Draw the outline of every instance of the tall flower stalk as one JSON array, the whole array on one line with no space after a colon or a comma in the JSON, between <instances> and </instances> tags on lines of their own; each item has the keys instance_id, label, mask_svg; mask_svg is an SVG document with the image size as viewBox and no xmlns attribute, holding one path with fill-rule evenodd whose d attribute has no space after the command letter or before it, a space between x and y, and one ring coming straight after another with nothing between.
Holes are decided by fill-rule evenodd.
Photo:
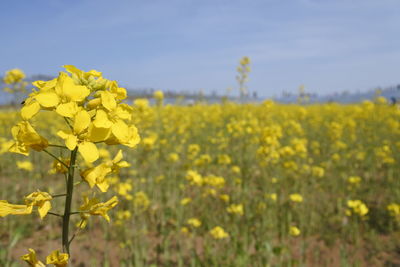
<instances>
[{"instance_id":1,"label":"tall flower stalk","mask_svg":"<svg viewBox=\"0 0 400 267\"><path fill-rule=\"evenodd\" d=\"M99 155L98 144L103 143L107 145L123 145L133 149L140 141L137 129L131 122L132 108L122 101L128 96L126 90L118 86L117 82L103 78L100 72L93 70L85 72L71 65L65 66L67 72L61 72L57 78L49 81L37 81L33 83L35 87L29 96L23 103L21 110L21 121L11 129L14 141L9 151L27 156L32 151L44 152L54 159L56 172L63 173L66 177L66 193L51 196L48 192L37 191L25 197L25 204L11 204L4 200L0 200L0 218L11 214L18 215L24 215L31 214L36 206L42 220L47 214L62 218L62 254L57 250L52 252L47 258L46 263L65 267L70 259L70 245L76 235L70 235L71 215L80 215L81 219L77 226L79 230L85 227L90 216L98 215L110 221L107 212L118 204L116 195L104 203L96 198L91 198L84 196L83 202L78 211L72 211L75 171L78 166L81 177L91 189L98 188L101 193L107 192L109 186L108 181L108 175L117 175L120 168L128 167L129 163L122 160L123 156L121 149L113 160L107 160L96 165ZM33 118L38 118L37 114L42 111L54 113L65 121L65 127L56 128L56 136L65 144L51 143L36 131ZM60 214L51 211L53 198L65 196L64 213ZM29 253L21 258L32 266L42 266L33 249L29 249ZM69 150L70 154L69 159L59 158L50 151L51 147Z\"/></svg>"}]
</instances>

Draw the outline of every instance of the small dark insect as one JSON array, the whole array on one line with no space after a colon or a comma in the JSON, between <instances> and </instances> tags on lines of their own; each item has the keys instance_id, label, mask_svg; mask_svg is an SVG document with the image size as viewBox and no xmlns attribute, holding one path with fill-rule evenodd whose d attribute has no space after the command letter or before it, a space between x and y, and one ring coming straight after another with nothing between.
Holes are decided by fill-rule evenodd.
<instances>
[{"instance_id":1,"label":"small dark insect","mask_svg":"<svg viewBox=\"0 0 400 267\"><path fill-rule=\"evenodd\" d=\"M24 105L25 104L25 100L21 102L21 105Z\"/></svg>"}]
</instances>

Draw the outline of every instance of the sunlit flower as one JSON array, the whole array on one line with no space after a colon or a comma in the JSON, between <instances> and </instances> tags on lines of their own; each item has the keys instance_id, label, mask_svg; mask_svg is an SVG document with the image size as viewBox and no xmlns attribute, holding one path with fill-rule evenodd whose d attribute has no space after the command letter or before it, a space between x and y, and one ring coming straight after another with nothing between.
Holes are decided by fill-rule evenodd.
<instances>
[{"instance_id":1,"label":"sunlit flower","mask_svg":"<svg viewBox=\"0 0 400 267\"><path fill-rule=\"evenodd\" d=\"M211 236L215 239L222 239L230 237L228 236L230 235L226 232L225 231L222 227L218 226L217 226L210 230L210 232Z\"/></svg>"},{"instance_id":2,"label":"sunlit flower","mask_svg":"<svg viewBox=\"0 0 400 267\"><path fill-rule=\"evenodd\" d=\"M29 264L30 267L45 267L45 263L44 265L41 261L37 260L36 252L33 249L29 248L29 253L22 256L21 255L21 260L22 260Z\"/></svg>"},{"instance_id":3,"label":"sunlit flower","mask_svg":"<svg viewBox=\"0 0 400 267\"><path fill-rule=\"evenodd\" d=\"M78 226L82 228L86 227L88 218L92 215L97 215L101 216L109 222L110 218L107 212L118 204L118 198L115 196L109 200L105 202L101 202L96 198L89 199L88 197L84 197L84 203L80 206L79 210L81 211L80 216L81 214L81 220L78 225Z\"/></svg>"},{"instance_id":4,"label":"sunlit flower","mask_svg":"<svg viewBox=\"0 0 400 267\"><path fill-rule=\"evenodd\" d=\"M289 230L289 234L292 236L296 236L295 237L300 235L301 232L300 229L295 226L290 226Z\"/></svg>"},{"instance_id":5,"label":"sunlit flower","mask_svg":"<svg viewBox=\"0 0 400 267\"><path fill-rule=\"evenodd\" d=\"M47 264L52 264L57 267L64 267L68 265L69 257L70 256L66 253L60 253L59 250L56 250L51 253L51 254L47 256L46 261Z\"/></svg>"}]
</instances>

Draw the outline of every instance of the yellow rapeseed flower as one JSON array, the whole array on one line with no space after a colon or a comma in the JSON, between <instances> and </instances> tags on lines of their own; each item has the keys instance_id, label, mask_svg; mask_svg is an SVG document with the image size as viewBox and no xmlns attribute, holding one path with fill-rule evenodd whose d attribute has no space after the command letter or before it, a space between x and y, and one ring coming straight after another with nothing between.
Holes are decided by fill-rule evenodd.
<instances>
[{"instance_id":1,"label":"yellow rapeseed flower","mask_svg":"<svg viewBox=\"0 0 400 267\"><path fill-rule=\"evenodd\" d=\"M289 230L289 234L292 236L299 236L301 232L299 228L295 226L291 226Z\"/></svg>"},{"instance_id":2,"label":"yellow rapeseed flower","mask_svg":"<svg viewBox=\"0 0 400 267\"><path fill-rule=\"evenodd\" d=\"M5 84L12 84L17 83L21 81L25 78L25 76L24 72L20 69L15 68L17 69L12 69L6 72L5 76L4 76L3 80Z\"/></svg>"},{"instance_id":3,"label":"yellow rapeseed flower","mask_svg":"<svg viewBox=\"0 0 400 267\"><path fill-rule=\"evenodd\" d=\"M226 232L225 231L222 227L218 226L217 226L210 230L210 232L211 236L215 239L222 239L230 237L228 236L230 235Z\"/></svg>"},{"instance_id":4,"label":"yellow rapeseed flower","mask_svg":"<svg viewBox=\"0 0 400 267\"><path fill-rule=\"evenodd\" d=\"M66 253L60 253L60 251L58 250L56 250L51 253L51 254L47 256L46 261L47 264L52 264L57 267L66 267L68 264L69 259L69 255Z\"/></svg>"},{"instance_id":5,"label":"yellow rapeseed flower","mask_svg":"<svg viewBox=\"0 0 400 267\"><path fill-rule=\"evenodd\" d=\"M299 194L290 194L289 197L292 202L303 202L303 197Z\"/></svg>"},{"instance_id":6,"label":"yellow rapeseed flower","mask_svg":"<svg viewBox=\"0 0 400 267\"><path fill-rule=\"evenodd\" d=\"M16 163L18 168L22 170L24 170L29 171L29 172L33 170L33 164L29 161L17 161Z\"/></svg>"},{"instance_id":7,"label":"yellow rapeseed flower","mask_svg":"<svg viewBox=\"0 0 400 267\"><path fill-rule=\"evenodd\" d=\"M36 251L30 248L28 249L29 253L22 256L21 255L21 260L22 260L29 264L30 267L45 267L45 263L44 265L41 261L37 260Z\"/></svg>"},{"instance_id":8,"label":"yellow rapeseed flower","mask_svg":"<svg viewBox=\"0 0 400 267\"><path fill-rule=\"evenodd\" d=\"M25 197L25 201L26 205L31 206L37 206L40 217L42 219L45 217L51 208L51 204L50 200L52 200L52 196L48 193L46 192L42 192L38 190L38 191L32 193Z\"/></svg>"},{"instance_id":9,"label":"yellow rapeseed flower","mask_svg":"<svg viewBox=\"0 0 400 267\"><path fill-rule=\"evenodd\" d=\"M360 200L348 200L347 203L347 205L350 209L348 213L348 215L351 215L351 212L360 216L361 217L365 216L369 211L367 206Z\"/></svg>"},{"instance_id":10,"label":"yellow rapeseed flower","mask_svg":"<svg viewBox=\"0 0 400 267\"><path fill-rule=\"evenodd\" d=\"M227 208L227 212L233 214L237 214L241 216L243 216L244 212L243 204L232 204L228 207Z\"/></svg>"},{"instance_id":11,"label":"yellow rapeseed flower","mask_svg":"<svg viewBox=\"0 0 400 267\"><path fill-rule=\"evenodd\" d=\"M6 200L0 200L0 217L4 217L10 215L22 215L31 214L32 212L32 206L24 205L9 204Z\"/></svg>"},{"instance_id":12,"label":"yellow rapeseed flower","mask_svg":"<svg viewBox=\"0 0 400 267\"><path fill-rule=\"evenodd\" d=\"M191 198L183 198L180 202L181 205L184 206L190 203L192 200Z\"/></svg>"},{"instance_id":13,"label":"yellow rapeseed flower","mask_svg":"<svg viewBox=\"0 0 400 267\"><path fill-rule=\"evenodd\" d=\"M187 224L188 224L196 228L200 227L202 223L201 222L199 219L195 218L191 218L187 220Z\"/></svg>"},{"instance_id":14,"label":"yellow rapeseed flower","mask_svg":"<svg viewBox=\"0 0 400 267\"><path fill-rule=\"evenodd\" d=\"M92 215L99 215L101 216L109 222L110 218L107 213L111 208L115 207L118 203L118 198L115 196L105 202L101 202L96 198L89 199L88 197L84 197L84 203L80 206L79 210L81 211L80 216L81 214L81 221L77 224L82 228L83 228L87 225L87 221L91 214Z\"/></svg>"}]
</instances>

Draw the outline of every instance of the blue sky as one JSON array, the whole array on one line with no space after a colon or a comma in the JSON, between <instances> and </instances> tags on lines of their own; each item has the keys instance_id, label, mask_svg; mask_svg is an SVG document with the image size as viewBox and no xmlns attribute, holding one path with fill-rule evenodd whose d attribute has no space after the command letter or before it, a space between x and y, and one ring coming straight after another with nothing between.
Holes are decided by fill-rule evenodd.
<instances>
[{"instance_id":1,"label":"blue sky","mask_svg":"<svg viewBox=\"0 0 400 267\"><path fill-rule=\"evenodd\" d=\"M235 77L239 59L243 56L250 56L253 70L250 74L249 89L263 96L279 95L283 90L296 92L299 85L304 84L306 90L322 94L346 90L363 90L400 83L400 1L396 0L169 0L116 1L102 0L91 1L87 0L3 0L0 9L1 40L0 45L0 74L8 69L17 67L22 69L29 75L41 73L55 75L62 70L61 65L72 64L85 70L94 69L102 71L105 77L116 80L124 86L135 88L149 87L159 89L216 91L222 94L229 87L237 88Z\"/></svg>"}]
</instances>

